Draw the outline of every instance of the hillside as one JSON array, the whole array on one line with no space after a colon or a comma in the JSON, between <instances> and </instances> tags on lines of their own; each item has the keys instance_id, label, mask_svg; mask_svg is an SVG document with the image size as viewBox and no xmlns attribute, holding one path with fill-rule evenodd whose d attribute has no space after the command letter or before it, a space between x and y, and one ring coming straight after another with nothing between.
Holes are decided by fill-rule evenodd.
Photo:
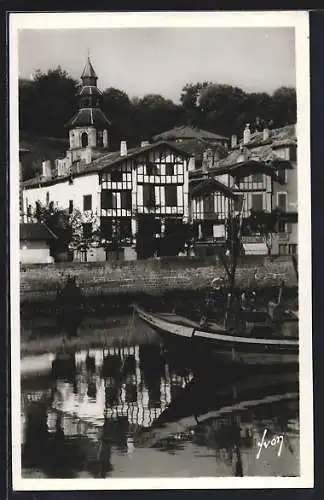
<instances>
[{"instance_id":1,"label":"hillside","mask_svg":"<svg viewBox=\"0 0 324 500\"><path fill-rule=\"evenodd\" d=\"M64 157L67 149L68 149L68 140L56 138L36 136L37 135L24 131L20 131L20 147L29 149L32 153L25 156L22 161L23 165L23 176L24 180L34 177L37 173L41 173L42 161L46 160L50 160L54 162L55 159Z\"/></svg>"}]
</instances>

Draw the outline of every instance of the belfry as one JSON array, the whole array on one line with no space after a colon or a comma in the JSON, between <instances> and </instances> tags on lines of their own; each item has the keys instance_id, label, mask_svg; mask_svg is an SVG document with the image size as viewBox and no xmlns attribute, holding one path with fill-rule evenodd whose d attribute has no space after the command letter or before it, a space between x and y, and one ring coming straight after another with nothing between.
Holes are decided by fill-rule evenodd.
<instances>
[{"instance_id":1,"label":"belfry","mask_svg":"<svg viewBox=\"0 0 324 500\"><path fill-rule=\"evenodd\" d=\"M87 61L81 76L82 85L78 94L78 110L65 126L69 129L69 135L70 149L72 152L72 162L77 160L82 156L85 149L87 149L91 158L98 156L104 150L109 148L109 136L108 131L111 124L103 112L100 107L101 103L102 94L97 85L97 76L88 55Z\"/></svg>"}]
</instances>

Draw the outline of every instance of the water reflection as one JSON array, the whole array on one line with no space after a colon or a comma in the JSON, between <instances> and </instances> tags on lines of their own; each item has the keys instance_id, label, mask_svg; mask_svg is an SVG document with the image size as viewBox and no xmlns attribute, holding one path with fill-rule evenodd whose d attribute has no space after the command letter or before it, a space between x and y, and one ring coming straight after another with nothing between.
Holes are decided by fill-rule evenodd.
<instances>
[{"instance_id":1,"label":"water reflection","mask_svg":"<svg viewBox=\"0 0 324 500\"><path fill-rule=\"evenodd\" d=\"M156 345L139 346L78 352L72 360L65 358L55 361L47 386L42 382L40 391L22 388L22 417L23 435L22 458L23 470L30 475L41 474L45 477L115 477L191 475L195 476L290 475L299 475L298 377L296 373L255 375L237 378L235 374L196 375L167 353L164 348ZM256 460L257 442L266 428L270 436L284 434L284 447L282 457L276 457L276 449L265 450L264 460ZM76 364L72 376L70 369L72 361Z\"/></svg>"}]
</instances>

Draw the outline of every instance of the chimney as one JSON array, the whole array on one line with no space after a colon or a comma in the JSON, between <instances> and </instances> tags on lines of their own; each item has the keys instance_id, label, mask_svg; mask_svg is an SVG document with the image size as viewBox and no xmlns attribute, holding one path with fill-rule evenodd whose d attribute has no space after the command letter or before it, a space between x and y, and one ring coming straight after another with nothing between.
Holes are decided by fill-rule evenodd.
<instances>
[{"instance_id":1,"label":"chimney","mask_svg":"<svg viewBox=\"0 0 324 500\"><path fill-rule=\"evenodd\" d=\"M269 138L269 130L268 128L264 128L263 131L263 141L267 141Z\"/></svg>"},{"instance_id":2,"label":"chimney","mask_svg":"<svg viewBox=\"0 0 324 500\"><path fill-rule=\"evenodd\" d=\"M126 141L121 141L120 146L120 156L127 156L127 145Z\"/></svg>"},{"instance_id":3,"label":"chimney","mask_svg":"<svg viewBox=\"0 0 324 500\"><path fill-rule=\"evenodd\" d=\"M42 177L47 179L51 178L51 161L49 160L47 160L42 162Z\"/></svg>"},{"instance_id":4,"label":"chimney","mask_svg":"<svg viewBox=\"0 0 324 500\"><path fill-rule=\"evenodd\" d=\"M149 145L149 141L145 140L146 141L141 141L141 148L145 147Z\"/></svg>"},{"instance_id":5,"label":"chimney","mask_svg":"<svg viewBox=\"0 0 324 500\"><path fill-rule=\"evenodd\" d=\"M246 124L246 126L243 133L243 144L248 144L250 141L251 133L250 128L250 124Z\"/></svg>"},{"instance_id":6,"label":"chimney","mask_svg":"<svg viewBox=\"0 0 324 500\"><path fill-rule=\"evenodd\" d=\"M234 149L237 145L237 135L232 135L231 138L231 148Z\"/></svg>"}]
</instances>

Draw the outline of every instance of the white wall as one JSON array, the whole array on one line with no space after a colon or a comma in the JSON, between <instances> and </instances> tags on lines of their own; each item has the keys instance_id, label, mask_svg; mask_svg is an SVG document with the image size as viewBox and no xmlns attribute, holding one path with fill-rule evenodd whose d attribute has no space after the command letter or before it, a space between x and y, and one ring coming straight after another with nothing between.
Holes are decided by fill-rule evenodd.
<instances>
[{"instance_id":1,"label":"white wall","mask_svg":"<svg viewBox=\"0 0 324 500\"><path fill-rule=\"evenodd\" d=\"M24 205L25 214L28 204L35 208L36 201L40 201L42 204L46 204L46 193L49 192L49 200L54 202L59 208L67 209L69 206L69 200L73 200L74 208L83 211L83 196L90 194L92 195L92 209L95 213L96 209L100 214L100 187L97 173L96 173L74 178L71 185L68 180L51 185L30 189L25 189L23 193Z\"/></svg>"}]
</instances>

